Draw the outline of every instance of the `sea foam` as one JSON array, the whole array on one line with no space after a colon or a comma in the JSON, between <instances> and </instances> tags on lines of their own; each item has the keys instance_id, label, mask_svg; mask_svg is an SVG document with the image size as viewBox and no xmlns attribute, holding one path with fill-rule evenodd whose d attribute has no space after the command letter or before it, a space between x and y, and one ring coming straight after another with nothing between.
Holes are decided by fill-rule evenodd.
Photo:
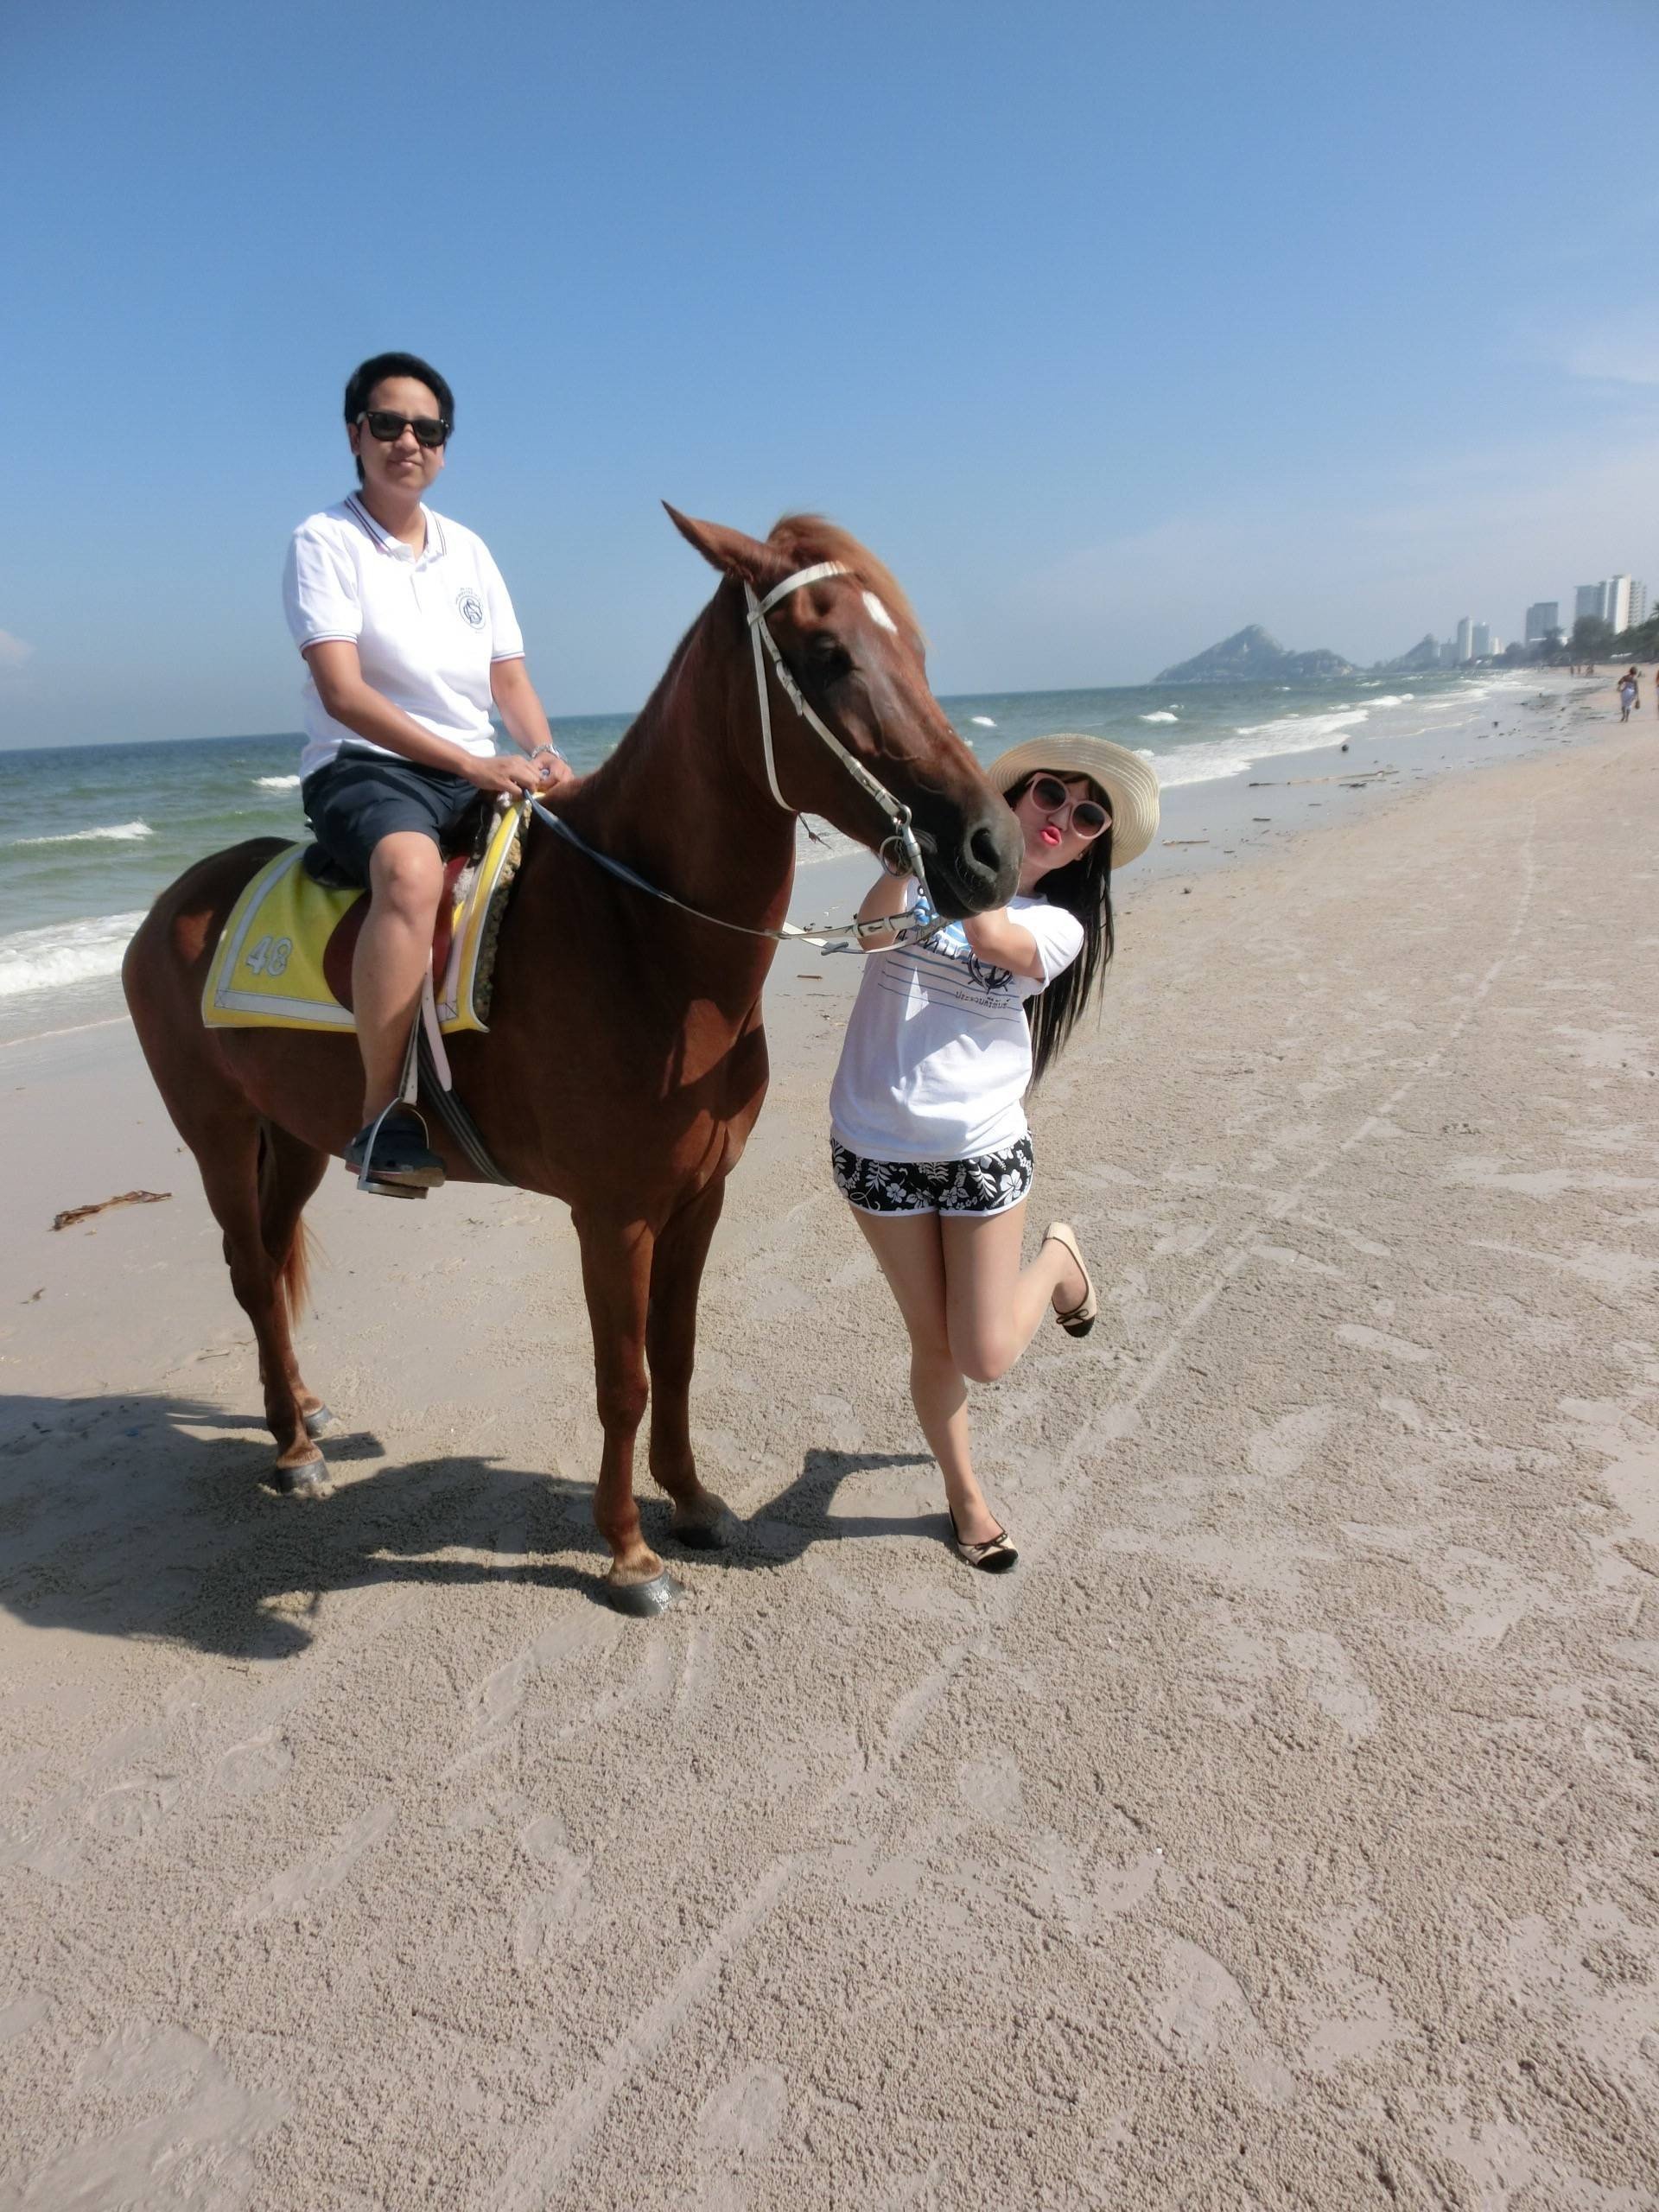
<instances>
[{"instance_id":1,"label":"sea foam","mask_svg":"<svg viewBox=\"0 0 1659 2212\"><path fill-rule=\"evenodd\" d=\"M256 787L267 790L285 791L299 787L302 779L298 773L283 775L259 777L254 779Z\"/></svg>"},{"instance_id":2,"label":"sea foam","mask_svg":"<svg viewBox=\"0 0 1659 2212\"><path fill-rule=\"evenodd\" d=\"M0 937L0 1000L117 974L127 945L145 914L141 911L100 916Z\"/></svg>"},{"instance_id":3,"label":"sea foam","mask_svg":"<svg viewBox=\"0 0 1659 2212\"><path fill-rule=\"evenodd\" d=\"M1168 724L1176 722L1179 719L1177 713L1172 710L1160 710L1142 715L1139 718L1143 723L1158 724Z\"/></svg>"},{"instance_id":4,"label":"sea foam","mask_svg":"<svg viewBox=\"0 0 1659 2212\"><path fill-rule=\"evenodd\" d=\"M133 841L147 838L156 834L150 826L141 819L124 823L99 827L49 836L23 838L15 841L19 846L37 847L97 841Z\"/></svg>"},{"instance_id":5,"label":"sea foam","mask_svg":"<svg viewBox=\"0 0 1659 2212\"><path fill-rule=\"evenodd\" d=\"M1338 743L1345 733L1368 721L1367 707L1347 707L1321 714L1286 715L1261 724L1237 727L1231 736L1182 746L1172 752L1150 753L1162 787L1166 789L1244 775L1265 759L1317 750Z\"/></svg>"}]
</instances>

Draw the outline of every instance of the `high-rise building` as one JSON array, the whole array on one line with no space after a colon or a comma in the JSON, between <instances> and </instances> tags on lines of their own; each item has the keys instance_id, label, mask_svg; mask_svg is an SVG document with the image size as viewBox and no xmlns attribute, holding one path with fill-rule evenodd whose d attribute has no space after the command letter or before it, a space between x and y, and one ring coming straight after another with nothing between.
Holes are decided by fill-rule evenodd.
<instances>
[{"instance_id":1,"label":"high-rise building","mask_svg":"<svg viewBox=\"0 0 1659 2212\"><path fill-rule=\"evenodd\" d=\"M1575 620L1587 617L1599 620L1606 619L1607 586L1605 582L1580 585L1575 588Z\"/></svg>"},{"instance_id":2,"label":"high-rise building","mask_svg":"<svg viewBox=\"0 0 1659 2212\"><path fill-rule=\"evenodd\" d=\"M1471 658L1473 625L1470 617L1459 618L1457 626L1455 639L1455 660L1458 664L1465 664Z\"/></svg>"},{"instance_id":3,"label":"high-rise building","mask_svg":"<svg viewBox=\"0 0 1659 2212\"><path fill-rule=\"evenodd\" d=\"M1618 574L1610 579L1605 587L1606 596L1604 614L1616 633L1629 626L1630 619L1630 607L1631 578L1626 574Z\"/></svg>"},{"instance_id":4,"label":"high-rise building","mask_svg":"<svg viewBox=\"0 0 1659 2212\"><path fill-rule=\"evenodd\" d=\"M1544 642L1552 632L1560 628L1559 601L1535 602L1528 608L1524 624L1523 642L1528 645Z\"/></svg>"},{"instance_id":5,"label":"high-rise building","mask_svg":"<svg viewBox=\"0 0 1659 2212\"><path fill-rule=\"evenodd\" d=\"M1483 622L1473 625L1471 641L1471 656L1478 660L1490 658L1494 649L1490 626Z\"/></svg>"},{"instance_id":6,"label":"high-rise building","mask_svg":"<svg viewBox=\"0 0 1659 2212\"><path fill-rule=\"evenodd\" d=\"M1630 594L1629 624L1633 627L1647 620L1649 607L1649 590L1644 582L1633 579L1630 583Z\"/></svg>"}]
</instances>

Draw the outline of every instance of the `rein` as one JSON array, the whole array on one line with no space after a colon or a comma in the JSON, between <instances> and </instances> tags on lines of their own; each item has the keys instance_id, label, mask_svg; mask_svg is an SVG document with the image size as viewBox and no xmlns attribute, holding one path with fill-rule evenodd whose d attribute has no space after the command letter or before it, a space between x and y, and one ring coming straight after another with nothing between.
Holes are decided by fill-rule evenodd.
<instances>
[{"instance_id":1,"label":"rein","mask_svg":"<svg viewBox=\"0 0 1659 2212\"><path fill-rule=\"evenodd\" d=\"M851 950L862 953L887 947L866 947L863 937L891 931L895 944L929 935L941 925L936 922L922 926L906 926L903 917L884 918L866 922L812 924L799 925L785 922L779 930L742 925L698 908L654 885L630 868L588 843L567 821L548 810L540 801L530 797L525 803L531 811L588 859L618 880L697 919L726 930L778 942L806 941L826 951ZM856 941L849 945L830 941L849 938Z\"/></svg>"},{"instance_id":2,"label":"rein","mask_svg":"<svg viewBox=\"0 0 1659 2212\"><path fill-rule=\"evenodd\" d=\"M919 899L931 912L925 872L908 809L893 797L823 721L805 699L766 623L765 616L785 597L810 584L850 573L844 564L826 561L791 574L761 600L745 581L766 772L772 795L783 810L799 817L781 793L777 775L764 651L789 704L891 821L893 829L878 850L882 865L892 874L914 875ZM734 932L779 942L807 940L825 950L872 951L862 941L867 935L891 932L895 944L926 937L942 925L937 921L907 926L900 917L842 924L784 925L779 929L756 928L706 912L656 886L624 864L593 848L565 821L532 797L526 801L530 810L592 861L620 880L698 919ZM850 946L829 941L854 939Z\"/></svg>"}]
</instances>

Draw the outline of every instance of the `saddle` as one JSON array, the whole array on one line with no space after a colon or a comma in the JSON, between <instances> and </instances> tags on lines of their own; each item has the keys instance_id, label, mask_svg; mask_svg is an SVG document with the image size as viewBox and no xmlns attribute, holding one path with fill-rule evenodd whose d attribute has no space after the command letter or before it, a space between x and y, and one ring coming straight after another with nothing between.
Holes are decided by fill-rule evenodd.
<instances>
[{"instance_id":1,"label":"saddle","mask_svg":"<svg viewBox=\"0 0 1659 2212\"><path fill-rule=\"evenodd\" d=\"M314 845L297 843L283 848L260 868L242 892L223 930L204 987L201 1014L207 1027L352 1031L351 982L353 956L366 909L366 888L349 877ZM496 944L511 887L517 872L528 810L502 804L496 810L481 810L472 843L448 855L434 939L432 973L439 1026L443 1033L487 1029Z\"/></svg>"}]
</instances>

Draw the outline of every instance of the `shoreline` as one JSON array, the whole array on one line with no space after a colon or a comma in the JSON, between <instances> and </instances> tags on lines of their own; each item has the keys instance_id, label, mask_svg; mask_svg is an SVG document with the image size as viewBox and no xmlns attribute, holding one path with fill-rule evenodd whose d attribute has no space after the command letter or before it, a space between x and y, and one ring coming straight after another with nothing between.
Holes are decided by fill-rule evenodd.
<instances>
[{"instance_id":1,"label":"shoreline","mask_svg":"<svg viewBox=\"0 0 1659 2212\"><path fill-rule=\"evenodd\" d=\"M1377 734L1360 726L1343 741L1303 752L1267 755L1246 772L1166 787L1159 841L1135 874L1141 881L1173 868L1192 875L1273 844L1291 830L1320 826L1350 812L1355 801L1440 774L1526 755L1540 744L1565 741L1584 722L1597 720L1592 682L1544 671L1553 679L1498 695L1497 715L1489 694L1459 714L1452 694L1435 702L1437 712L1418 732ZM42 990L0 997L0 1052L41 1035L89 1029L124 1016L118 975L112 974ZM869 882L874 861L862 852L837 852L798 864L789 917L798 923L849 919ZM786 989L790 946L785 946L769 991ZM86 928L109 917L86 917Z\"/></svg>"}]
</instances>

